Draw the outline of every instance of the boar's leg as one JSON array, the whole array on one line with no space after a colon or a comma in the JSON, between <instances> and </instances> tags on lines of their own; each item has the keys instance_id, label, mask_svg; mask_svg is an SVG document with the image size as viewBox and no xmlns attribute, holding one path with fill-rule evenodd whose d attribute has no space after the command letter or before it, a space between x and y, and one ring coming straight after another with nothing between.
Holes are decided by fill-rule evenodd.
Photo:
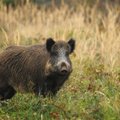
<instances>
[{"instance_id":1,"label":"boar's leg","mask_svg":"<svg viewBox=\"0 0 120 120\"><path fill-rule=\"evenodd\" d=\"M4 100L12 98L15 94L16 92L12 86L8 85L7 86L0 88L0 100Z\"/></svg>"},{"instance_id":2,"label":"boar's leg","mask_svg":"<svg viewBox=\"0 0 120 120\"><path fill-rule=\"evenodd\" d=\"M38 85L34 85L33 88L33 90L36 96L37 94L37 97L40 93L40 89Z\"/></svg>"},{"instance_id":3,"label":"boar's leg","mask_svg":"<svg viewBox=\"0 0 120 120\"><path fill-rule=\"evenodd\" d=\"M44 86L41 92L43 96L44 97L48 96L52 97L56 95L57 92L55 88L56 88L56 83L54 82L48 82L48 81L44 83Z\"/></svg>"},{"instance_id":4,"label":"boar's leg","mask_svg":"<svg viewBox=\"0 0 120 120\"><path fill-rule=\"evenodd\" d=\"M0 63L0 100L4 100L12 98L15 94L16 92L12 86L8 84L10 83L8 83L9 81L9 72L6 70L5 69L3 66L2 67Z\"/></svg>"},{"instance_id":5,"label":"boar's leg","mask_svg":"<svg viewBox=\"0 0 120 120\"><path fill-rule=\"evenodd\" d=\"M40 84L36 84L33 86L33 90L35 95L40 96L42 95L42 91L43 87L42 83Z\"/></svg>"}]
</instances>

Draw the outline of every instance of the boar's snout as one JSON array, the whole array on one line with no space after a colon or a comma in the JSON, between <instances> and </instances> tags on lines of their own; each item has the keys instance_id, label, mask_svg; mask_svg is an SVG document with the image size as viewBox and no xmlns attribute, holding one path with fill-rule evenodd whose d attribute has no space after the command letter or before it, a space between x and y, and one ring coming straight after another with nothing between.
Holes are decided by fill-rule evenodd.
<instances>
[{"instance_id":1,"label":"boar's snout","mask_svg":"<svg viewBox=\"0 0 120 120\"><path fill-rule=\"evenodd\" d=\"M58 64L59 73L62 75L66 75L70 73L71 71L71 66L68 64L70 63L62 62Z\"/></svg>"}]
</instances>

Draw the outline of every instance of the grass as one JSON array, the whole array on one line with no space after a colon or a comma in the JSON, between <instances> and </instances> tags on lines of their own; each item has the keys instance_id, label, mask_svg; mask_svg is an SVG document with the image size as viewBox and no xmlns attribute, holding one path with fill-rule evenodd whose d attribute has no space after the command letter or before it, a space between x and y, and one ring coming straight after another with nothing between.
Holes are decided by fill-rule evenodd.
<instances>
[{"instance_id":1,"label":"grass","mask_svg":"<svg viewBox=\"0 0 120 120\"><path fill-rule=\"evenodd\" d=\"M72 37L76 39L76 49L74 53L71 57L73 64L74 71L73 72L69 79L58 93L55 98L47 98L37 97L32 94L23 94L19 93L10 100L1 103L0 110L0 120L120 120L120 33L119 14L120 9L117 5L113 7L106 5L106 13L101 12L97 10L97 4L92 8L85 6L78 5L75 11L71 9L66 5L61 6L61 8L55 8L52 10L48 9L47 11L43 6L39 11L36 6L30 5L28 4L22 8L18 8L15 10L10 9L8 14L4 6L1 6L0 11L0 46L1 50L8 46L12 44L21 45L26 45L37 44L45 42L45 38L52 37L55 39L62 39L67 40Z\"/></svg>"}]
</instances>

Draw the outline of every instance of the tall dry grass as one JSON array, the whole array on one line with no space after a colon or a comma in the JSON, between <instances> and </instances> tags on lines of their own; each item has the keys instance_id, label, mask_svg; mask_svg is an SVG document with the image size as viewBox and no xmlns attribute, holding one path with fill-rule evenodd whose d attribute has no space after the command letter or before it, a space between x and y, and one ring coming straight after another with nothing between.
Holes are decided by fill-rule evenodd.
<instances>
[{"instance_id":1,"label":"tall dry grass","mask_svg":"<svg viewBox=\"0 0 120 120\"><path fill-rule=\"evenodd\" d=\"M76 41L76 47L77 47L74 55L76 56L75 58L79 59L81 61L85 59L89 59L101 61L106 67L110 70L117 66L120 66L120 27L119 20L120 12L120 8L119 6L113 7L106 5L106 11L101 12L97 10L97 5L93 6L93 8L87 7L89 6L84 6L78 5L78 7L75 11L71 8L70 8L66 5L65 4L58 9L59 8L53 8L52 10L43 8L39 9L38 10L36 5L27 4L26 6L20 7L14 10L10 8L8 13L6 9L3 5L0 10L0 44L1 48L3 48L9 45L14 44L18 45L23 44L21 45L40 43L49 37L53 37L55 39L60 39L67 40L72 37L77 40Z\"/></svg>"}]
</instances>

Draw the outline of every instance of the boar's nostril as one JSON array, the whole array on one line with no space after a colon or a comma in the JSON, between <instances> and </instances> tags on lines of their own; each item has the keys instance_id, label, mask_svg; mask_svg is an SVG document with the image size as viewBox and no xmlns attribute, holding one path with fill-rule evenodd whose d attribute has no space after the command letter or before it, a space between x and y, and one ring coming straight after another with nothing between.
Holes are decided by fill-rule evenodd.
<instances>
[{"instance_id":1,"label":"boar's nostril","mask_svg":"<svg viewBox=\"0 0 120 120\"><path fill-rule=\"evenodd\" d=\"M59 71L61 75L65 75L69 73L69 65L65 62L61 62L59 65Z\"/></svg>"},{"instance_id":2,"label":"boar's nostril","mask_svg":"<svg viewBox=\"0 0 120 120\"><path fill-rule=\"evenodd\" d=\"M61 72L61 74L67 74L69 72L65 69L62 69Z\"/></svg>"},{"instance_id":3,"label":"boar's nostril","mask_svg":"<svg viewBox=\"0 0 120 120\"><path fill-rule=\"evenodd\" d=\"M63 75L68 73L68 71L67 66L61 66L60 72L62 73L60 74L64 74Z\"/></svg>"}]
</instances>

